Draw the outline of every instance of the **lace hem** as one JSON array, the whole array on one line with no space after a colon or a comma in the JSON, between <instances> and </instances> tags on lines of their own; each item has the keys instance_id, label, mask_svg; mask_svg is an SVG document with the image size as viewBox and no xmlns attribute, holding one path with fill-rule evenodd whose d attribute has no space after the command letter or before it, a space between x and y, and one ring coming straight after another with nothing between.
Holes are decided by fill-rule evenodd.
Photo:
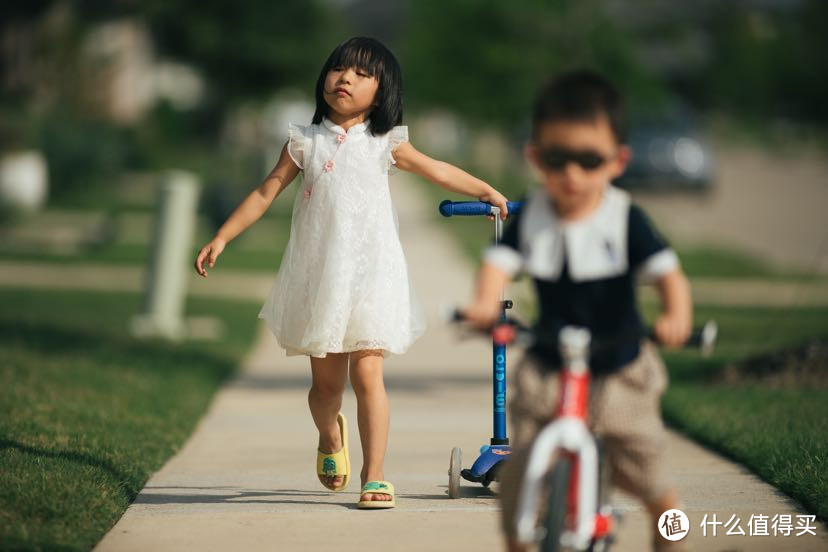
<instances>
[{"instance_id":1,"label":"lace hem","mask_svg":"<svg viewBox=\"0 0 828 552\"><path fill-rule=\"evenodd\" d=\"M405 353L419 336L413 336L407 345L393 344L383 341L368 340L342 343L331 343L324 346L317 346L305 348L299 347L292 347L280 344L285 350L287 356L297 356L301 355L319 358L325 358L327 354L340 353L350 353L365 350L381 350L384 357L386 357L390 354L401 354Z\"/></svg>"}]
</instances>

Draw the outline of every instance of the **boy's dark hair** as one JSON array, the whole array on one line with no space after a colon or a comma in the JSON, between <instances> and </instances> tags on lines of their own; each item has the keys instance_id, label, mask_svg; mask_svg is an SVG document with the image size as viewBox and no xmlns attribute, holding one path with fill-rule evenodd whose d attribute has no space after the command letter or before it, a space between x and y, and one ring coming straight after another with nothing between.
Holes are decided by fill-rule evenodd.
<instances>
[{"instance_id":1,"label":"boy's dark hair","mask_svg":"<svg viewBox=\"0 0 828 552\"><path fill-rule=\"evenodd\" d=\"M328 72L337 67L355 67L377 78L378 84L375 100L376 105L370 115L369 131L374 135L383 135L402 122L402 86L401 69L394 55L381 43L373 38L361 37L353 37L338 45L330 55L323 66L318 78L315 91L316 107L312 122L318 125L331 109L323 97L324 82Z\"/></svg>"},{"instance_id":2,"label":"boy's dark hair","mask_svg":"<svg viewBox=\"0 0 828 552\"><path fill-rule=\"evenodd\" d=\"M544 123L560 121L571 122L592 122L602 115L606 116L616 141L620 144L626 141L626 117L623 97L611 82L599 74L588 70L578 70L561 74L548 81L539 91L535 101L532 122L532 137L536 139L540 126Z\"/></svg>"}]
</instances>

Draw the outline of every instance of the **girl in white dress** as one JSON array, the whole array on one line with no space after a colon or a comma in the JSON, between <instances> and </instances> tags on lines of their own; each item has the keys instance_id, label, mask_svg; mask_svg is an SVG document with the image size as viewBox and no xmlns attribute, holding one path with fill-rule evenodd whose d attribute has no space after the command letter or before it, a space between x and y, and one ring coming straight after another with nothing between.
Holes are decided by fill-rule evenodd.
<instances>
[{"instance_id":1,"label":"girl in white dress","mask_svg":"<svg viewBox=\"0 0 828 552\"><path fill-rule=\"evenodd\" d=\"M198 255L195 264L199 275L207 277L206 265L212 268L227 243L260 218L279 194L303 171L302 191L295 198L289 241L274 286L260 314L288 354L309 355L312 375L309 404L319 435L316 472L322 484L333 491L343 491L350 477L347 422L339 410L349 374L356 395L364 464L360 473L362 487L359 508L387 508L395 506L393 485L384 480L383 466L388 437L389 407L383 380L383 358L388 353L402 354L424 332L425 324L410 283L388 185L388 174L393 167L417 174L446 189L475 197L499 207L503 218L507 215L506 199L491 186L456 167L421 154L408 141L407 129L402 123L402 85L399 65L391 52L375 39L356 37L337 46L323 66L316 85L316 111L310 126L289 125L289 138L276 165L263 182L239 206Z\"/></svg>"}]
</instances>

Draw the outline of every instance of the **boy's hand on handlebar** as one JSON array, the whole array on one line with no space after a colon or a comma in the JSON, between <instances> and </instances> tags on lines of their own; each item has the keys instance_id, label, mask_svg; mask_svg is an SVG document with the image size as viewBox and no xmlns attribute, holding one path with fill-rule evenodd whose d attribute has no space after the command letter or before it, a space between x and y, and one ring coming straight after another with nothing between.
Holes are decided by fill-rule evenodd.
<instances>
[{"instance_id":1,"label":"boy's hand on handlebar","mask_svg":"<svg viewBox=\"0 0 828 552\"><path fill-rule=\"evenodd\" d=\"M500 317L500 305L496 303L492 305L488 305L484 303L474 303L468 307L460 310L464 320L472 326L480 330L489 330Z\"/></svg>"},{"instance_id":2,"label":"boy's hand on handlebar","mask_svg":"<svg viewBox=\"0 0 828 552\"><path fill-rule=\"evenodd\" d=\"M676 348L681 346L686 342L690 335L692 330L692 321L690 317L685 315L668 313L664 313L657 318L653 328L655 336L659 343L669 348Z\"/></svg>"},{"instance_id":3,"label":"boy's hand on handlebar","mask_svg":"<svg viewBox=\"0 0 828 552\"><path fill-rule=\"evenodd\" d=\"M494 206L498 207L500 211L500 217L503 221L507 218L508 214L507 198L492 187L488 192L482 195L478 198L480 201L487 202Z\"/></svg>"},{"instance_id":4,"label":"boy's hand on handlebar","mask_svg":"<svg viewBox=\"0 0 828 552\"><path fill-rule=\"evenodd\" d=\"M215 238L199 250L200 251L195 262L195 269L198 274L203 277L207 277L208 273L204 265L205 261L211 269L214 266L217 259L224 249L227 243L221 238Z\"/></svg>"}]
</instances>

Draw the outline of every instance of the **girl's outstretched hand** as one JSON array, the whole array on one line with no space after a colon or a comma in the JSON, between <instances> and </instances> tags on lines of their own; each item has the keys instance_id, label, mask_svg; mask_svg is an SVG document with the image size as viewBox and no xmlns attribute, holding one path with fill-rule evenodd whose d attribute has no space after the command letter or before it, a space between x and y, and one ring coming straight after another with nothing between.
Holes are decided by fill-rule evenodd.
<instances>
[{"instance_id":1,"label":"girl's outstretched hand","mask_svg":"<svg viewBox=\"0 0 828 552\"><path fill-rule=\"evenodd\" d=\"M507 198L492 187L488 192L479 197L479 201L487 202L499 208L500 210L500 217L503 221L507 218L508 214Z\"/></svg>"},{"instance_id":2,"label":"girl's outstretched hand","mask_svg":"<svg viewBox=\"0 0 828 552\"><path fill-rule=\"evenodd\" d=\"M226 245L226 242L220 238L215 238L199 250L200 251L195 262L195 268L197 273L203 277L207 277L208 273L204 265L206 261L211 269L215 264L218 257L222 252Z\"/></svg>"}]
</instances>

